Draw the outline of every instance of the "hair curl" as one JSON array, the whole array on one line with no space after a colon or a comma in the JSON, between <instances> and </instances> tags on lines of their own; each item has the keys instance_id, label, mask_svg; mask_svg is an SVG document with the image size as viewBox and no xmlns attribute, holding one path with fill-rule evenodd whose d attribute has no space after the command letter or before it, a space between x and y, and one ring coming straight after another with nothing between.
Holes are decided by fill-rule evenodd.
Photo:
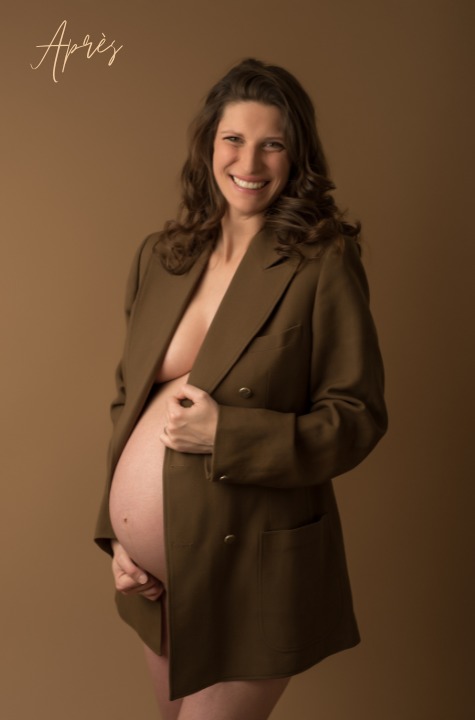
<instances>
[{"instance_id":1,"label":"hair curl","mask_svg":"<svg viewBox=\"0 0 475 720\"><path fill-rule=\"evenodd\" d=\"M315 257L331 242L339 243L343 235L352 236L358 243L361 223L346 223L330 192L336 188L329 176L328 167L316 126L315 112L311 99L295 77L282 67L271 65L249 58L236 65L210 90L201 109L190 126L189 152L181 173L182 198L177 219L167 221L159 236L158 250L165 268L176 275L186 272L205 248L216 243L220 230L220 222L226 210L226 201L216 183L212 167L213 148L217 126L228 103L254 101L277 107L282 114L286 144L291 163L288 181L282 193L264 212L264 227L274 230L278 243L276 250L283 256L303 255L303 245L315 246Z\"/></svg>"}]
</instances>

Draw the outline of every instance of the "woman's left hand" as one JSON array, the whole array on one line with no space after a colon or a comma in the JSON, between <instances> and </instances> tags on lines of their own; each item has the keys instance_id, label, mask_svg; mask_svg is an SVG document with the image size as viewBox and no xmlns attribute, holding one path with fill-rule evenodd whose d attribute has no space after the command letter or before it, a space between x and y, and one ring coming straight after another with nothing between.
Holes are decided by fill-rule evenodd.
<instances>
[{"instance_id":1,"label":"woman's left hand","mask_svg":"<svg viewBox=\"0 0 475 720\"><path fill-rule=\"evenodd\" d=\"M176 451L199 454L212 453L218 420L218 405L208 393L190 384L185 384L178 393L170 397L167 402L166 424L160 436L160 440L168 447ZM192 403L185 406L181 403L186 399Z\"/></svg>"}]
</instances>

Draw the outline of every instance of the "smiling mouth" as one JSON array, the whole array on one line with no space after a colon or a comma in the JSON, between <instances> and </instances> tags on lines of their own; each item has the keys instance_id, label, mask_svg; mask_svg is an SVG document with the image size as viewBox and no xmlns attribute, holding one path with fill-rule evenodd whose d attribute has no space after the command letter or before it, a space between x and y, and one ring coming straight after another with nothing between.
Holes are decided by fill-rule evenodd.
<instances>
[{"instance_id":1,"label":"smiling mouth","mask_svg":"<svg viewBox=\"0 0 475 720\"><path fill-rule=\"evenodd\" d=\"M270 181L251 182L243 180L235 176L231 175L233 182L239 187L244 189L257 190L263 188Z\"/></svg>"}]
</instances>

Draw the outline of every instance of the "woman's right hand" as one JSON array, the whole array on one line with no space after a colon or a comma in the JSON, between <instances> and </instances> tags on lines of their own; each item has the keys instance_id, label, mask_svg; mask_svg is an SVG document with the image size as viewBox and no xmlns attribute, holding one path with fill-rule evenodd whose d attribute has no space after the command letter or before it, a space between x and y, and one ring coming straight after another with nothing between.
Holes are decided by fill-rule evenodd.
<instances>
[{"instance_id":1,"label":"woman's right hand","mask_svg":"<svg viewBox=\"0 0 475 720\"><path fill-rule=\"evenodd\" d=\"M135 564L120 543L116 540L112 540L111 544L113 552L112 569L116 589L124 595L136 594L140 594L152 601L156 600L160 597L164 590L163 584L156 578L152 575L147 573L141 568Z\"/></svg>"}]
</instances>

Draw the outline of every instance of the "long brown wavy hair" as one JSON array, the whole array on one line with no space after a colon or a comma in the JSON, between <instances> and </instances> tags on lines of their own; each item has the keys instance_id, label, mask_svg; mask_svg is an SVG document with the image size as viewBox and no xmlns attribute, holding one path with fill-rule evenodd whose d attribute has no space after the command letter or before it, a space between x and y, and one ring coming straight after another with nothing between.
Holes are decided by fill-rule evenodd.
<instances>
[{"instance_id":1,"label":"long brown wavy hair","mask_svg":"<svg viewBox=\"0 0 475 720\"><path fill-rule=\"evenodd\" d=\"M190 126L189 152L181 173L182 198L177 219L167 221L159 235L158 250L165 268L176 275L186 272L205 248L216 243L220 232L220 222L226 210L226 202L214 178L212 167L213 148L217 126L227 104L236 102L253 101L278 107L282 115L287 148L291 164L288 181L283 191L265 211L264 227L274 230L277 241L276 250L284 256L309 254L310 247L303 253L303 246L313 246L311 254L316 256L331 242L340 243L343 235L352 236L357 242L362 225L345 221L331 194L335 187L329 176L328 167L316 126L315 112L311 99L296 78L284 68L249 58L236 65L210 89L201 109Z\"/></svg>"}]
</instances>

